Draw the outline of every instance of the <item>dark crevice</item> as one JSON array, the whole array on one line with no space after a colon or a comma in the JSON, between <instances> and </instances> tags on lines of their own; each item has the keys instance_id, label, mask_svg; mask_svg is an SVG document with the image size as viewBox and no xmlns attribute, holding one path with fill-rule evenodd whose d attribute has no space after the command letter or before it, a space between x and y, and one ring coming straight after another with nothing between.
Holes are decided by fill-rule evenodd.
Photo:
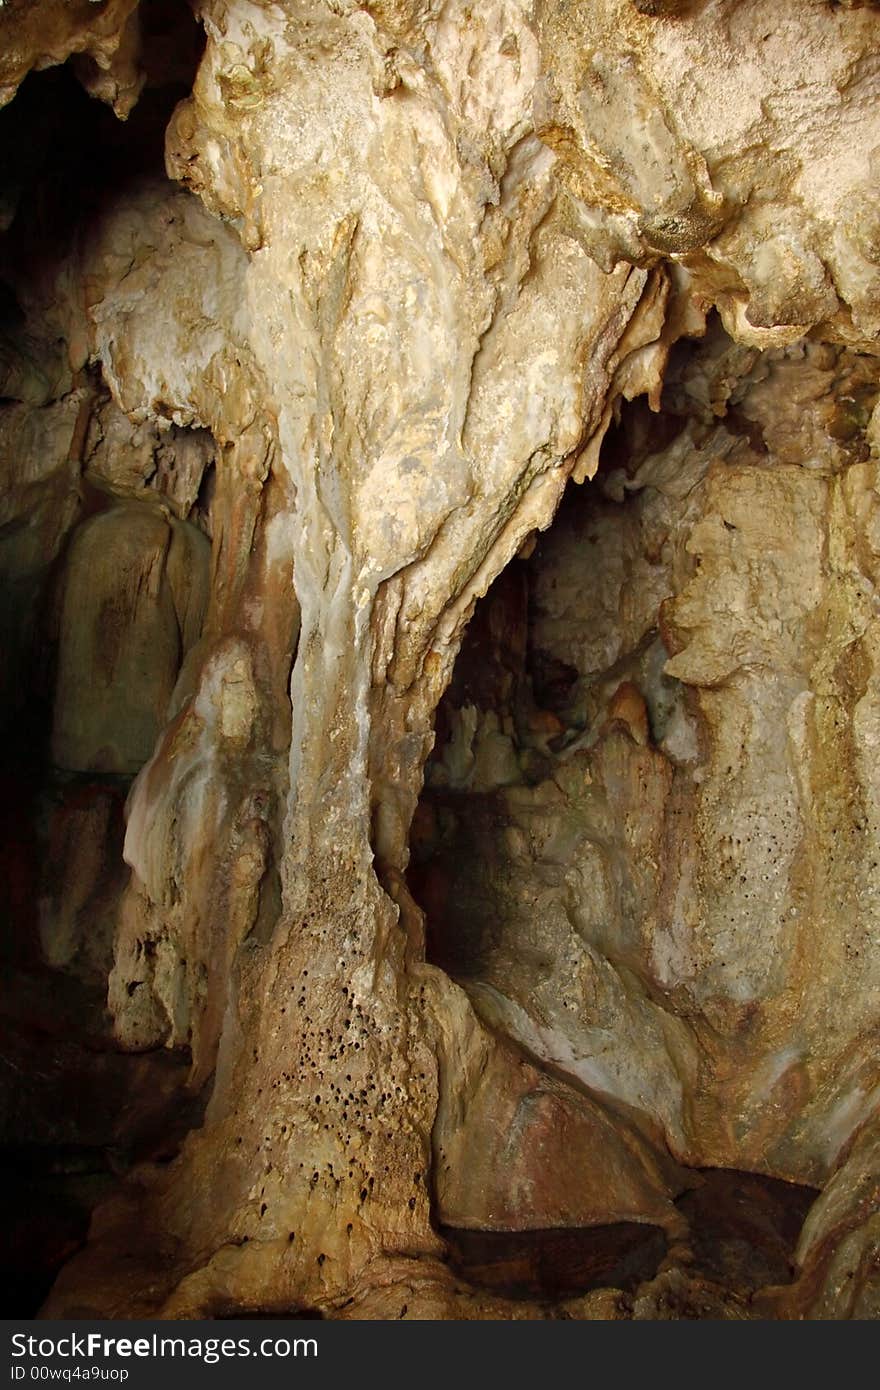
<instances>
[{"instance_id":1,"label":"dark crevice","mask_svg":"<svg viewBox=\"0 0 880 1390\"><path fill-rule=\"evenodd\" d=\"M631 1221L602 1226L509 1231L441 1227L451 1269L468 1283L509 1299L537 1300L548 1305L606 1287L628 1293L657 1276L669 1251L667 1236L660 1228ZM818 1193L815 1189L747 1172L719 1169L694 1172L693 1185L675 1204L688 1223L680 1249L687 1252L688 1274L747 1303L762 1288L788 1285L794 1277L793 1254L803 1222Z\"/></svg>"},{"instance_id":2,"label":"dark crevice","mask_svg":"<svg viewBox=\"0 0 880 1390\"><path fill-rule=\"evenodd\" d=\"M640 1284L654 1277L668 1249L665 1234L657 1227L630 1222L587 1228L566 1228L510 1231L469 1230L441 1227L440 1233L448 1243L450 1267L457 1275L473 1285L510 1299L537 1300L550 1303L576 1297L600 1288L616 1288L631 1292Z\"/></svg>"},{"instance_id":3,"label":"dark crevice","mask_svg":"<svg viewBox=\"0 0 880 1390\"><path fill-rule=\"evenodd\" d=\"M106 1005L114 915L130 871L123 862L124 806L132 775L53 767L49 740L54 719L59 615L71 540L83 524L115 504L97 478L83 479L89 426L109 398L96 366L71 374L64 311L66 263L87 241L98 218L144 179L165 182L165 130L176 107L190 92L206 39L186 0L144 0L140 8L144 87L126 122L80 85L94 76L87 56L29 75L0 115L0 410L8 421L29 410L39 414L79 392L83 400L68 461L16 500L27 523L0 526L0 630L4 652L0 723L6 757L0 778L0 954L5 978L0 1003L0 1175L3 1179L3 1248L0 1266L8 1316L34 1316L64 1261L84 1242L92 1209L137 1161L169 1162L203 1111L207 1095L187 1096L188 1049L131 1055L117 1050ZM61 964L47 959L47 924L63 909L88 920L79 944ZM90 897L72 905L68 880L85 853L95 864ZM209 533L211 483L204 476L191 520ZM33 541L34 514L53 542L51 555ZM174 470L174 428L164 438L165 467ZM53 528L52 517L64 514L67 528Z\"/></svg>"}]
</instances>

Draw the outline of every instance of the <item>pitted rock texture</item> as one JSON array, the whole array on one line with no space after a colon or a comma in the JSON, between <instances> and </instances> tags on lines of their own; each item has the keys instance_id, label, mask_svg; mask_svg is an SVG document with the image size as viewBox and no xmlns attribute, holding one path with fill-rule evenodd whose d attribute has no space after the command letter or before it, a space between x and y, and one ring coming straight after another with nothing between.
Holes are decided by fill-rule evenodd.
<instances>
[{"instance_id":1,"label":"pitted rock texture","mask_svg":"<svg viewBox=\"0 0 880 1390\"><path fill-rule=\"evenodd\" d=\"M3 197L0 441L4 444L3 627L21 675L3 678L4 717L47 778L90 778L85 802L67 787L48 880L32 845L11 908L37 894L43 960L106 984L113 1046L188 1057L186 1094L211 1100L173 1164L138 1167L97 1212L87 1248L63 1270L46 1311L124 1316L316 1309L345 1316L543 1316L453 1279L436 1222L487 1229L636 1222L663 1226L672 1245L664 1267L633 1296L589 1292L560 1316L751 1316L761 1296L688 1268L683 1167L727 1166L824 1187L798 1245L799 1279L772 1305L780 1312L862 1315L874 1306L877 923L875 592L880 302L875 191L880 130L876 15L869 6L814 3L782 15L770 0L459 2L455 0L208 0L186 7L9 2L0 8L0 89L10 132L42 82L54 116L38 180L11 157ZM485 618L475 677L452 671L474 606L511 562ZM62 129L74 116L84 144L114 157L58 184ZM113 803L127 794L122 876ZM542 542L569 484L585 487Z\"/></svg>"}]
</instances>

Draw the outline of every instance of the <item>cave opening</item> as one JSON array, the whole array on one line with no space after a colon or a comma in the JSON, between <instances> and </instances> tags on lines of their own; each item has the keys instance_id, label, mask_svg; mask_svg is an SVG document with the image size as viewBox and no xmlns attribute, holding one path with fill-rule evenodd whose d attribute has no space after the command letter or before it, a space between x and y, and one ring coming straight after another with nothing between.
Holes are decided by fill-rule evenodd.
<instances>
[{"instance_id":1,"label":"cave opening","mask_svg":"<svg viewBox=\"0 0 880 1390\"><path fill-rule=\"evenodd\" d=\"M4 760L0 790L0 950L6 979L0 1009L0 1170L4 1174L2 1273L10 1316L34 1316L61 1265L85 1240L91 1209L139 1159L169 1160L202 1111L205 1097L186 1093L187 1048L125 1053L115 1043L106 1001L115 919L129 873L123 857L125 800L135 775L152 751L186 652L198 638L207 598L215 444L208 431L169 423L162 430L128 421L78 341L86 293L77 269L103 216L141 186L173 187L165 172L164 133L177 103L190 92L205 36L184 0L157 0L139 9L142 91L124 121L96 94L109 80L86 55L29 75L0 115L0 445L9 478L0 516L0 636L4 650L0 694Z\"/></svg>"},{"instance_id":2,"label":"cave opening","mask_svg":"<svg viewBox=\"0 0 880 1390\"><path fill-rule=\"evenodd\" d=\"M742 1109L737 1143L728 1141L727 1096L713 1096L715 1057L753 1028L779 962L732 961L732 923L765 920L797 873L759 779L789 776L790 756L752 715L768 688L790 703L810 680L799 666L799 624L812 620L804 596L792 593L785 622L769 640L761 627L761 586L776 583L775 548L793 544L743 505L744 493L774 507L778 489L809 563L822 564L822 543L809 516L792 514L791 495L801 491L811 507L870 457L866 433L878 395L871 358L804 340L766 352L735 345L713 317L704 338L679 344L670 360L658 414L642 398L618 405L594 481L568 489L550 529L530 539L477 604L436 716L435 739L410 836L409 887L426 915L426 957L460 984L483 1028L533 1074L529 1106L544 1085L570 1087L575 1110L586 1095L616 1132L638 1133L681 1166L665 1187L683 1226L665 1225L670 1240L684 1239L704 1276L736 1297L751 1298L761 1285L790 1282L798 1232L823 1183L820 1168L792 1165L782 1144L774 1155L762 1133L764 1075L741 1081L731 1061L729 1089ZM571 1294L579 1277L589 1285L589 1261L627 1283L626 1256L635 1251L636 1280L667 1248L644 1211L641 1242L620 1215L616 1150L585 1147L591 1232L578 1225L577 1202L568 1202L563 1230L549 1168L558 1163L560 1186L580 1179L536 1125L531 1157L514 1143L494 1145L495 1165L510 1164L510 1181L494 1180L492 1203L460 1172L440 1109L436 1212L458 1268L510 1296ZM712 722L725 678L745 709L740 753L731 754ZM488 1125L523 1129L524 1100L505 1109L475 1088L468 1101L483 1137ZM766 1026L766 1073L781 1074L794 1052L775 1020ZM720 628L720 673L693 658L710 620ZM724 844L724 878L711 862L716 849L705 829L707 803ZM731 788L736 777L749 814L739 825ZM610 1190L607 1225L598 1216L605 1177ZM698 1095L693 1108L682 1106L683 1077ZM683 921L699 943L688 956Z\"/></svg>"}]
</instances>

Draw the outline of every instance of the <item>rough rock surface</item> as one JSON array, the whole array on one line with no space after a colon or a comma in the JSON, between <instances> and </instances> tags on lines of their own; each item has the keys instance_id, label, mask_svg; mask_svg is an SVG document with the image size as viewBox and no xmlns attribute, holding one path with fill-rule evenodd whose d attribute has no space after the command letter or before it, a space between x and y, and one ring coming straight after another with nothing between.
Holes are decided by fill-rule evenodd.
<instances>
[{"instance_id":1,"label":"rough rock surface","mask_svg":"<svg viewBox=\"0 0 880 1390\"><path fill-rule=\"evenodd\" d=\"M627 467L603 469L590 492L574 497L527 563L529 646L505 701L463 688L447 697L449 735L431 765L415 855L426 866L424 895L441 962L461 976L480 1013L542 1059L659 1120L672 1153L690 1165L753 1168L814 1186L827 1180L846 1141L877 1103L873 1057L877 841L872 812L871 597L879 580L872 542L878 468L865 437L877 396L872 362L844 351L801 345L743 358L719 329L688 360L681 383L670 372L664 404L678 408L673 441L657 451L631 427L616 443ZM718 389L738 360L740 376L726 403ZM487 645L468 636L465 654L476 664ZM840 410L855 412L844 430Z\"/></svg>"},{"instance_id":2,"label":"rough rock surface","mask_svg":"<svg viewBox=\"0 0 880 1390\"><path fill-rule=\"evenodd\" d=\"M875 190L880 131L876 13L860 5L712 0L685 3L413 0L200 0L205 45L189 96L160 85L162 24L132 2L0 7L0 90L11 122L40 70L74 55L76 79L131 124L131 147L56 228L11 161L0 243L3 636L20 672L3 680L4 717L79 785L64 784L37 934L51 966L103 978L119 1050L189 1049L189 1095L211 1093L206 1115L171 1165L140 1165L96 1212L87 1247L61 1273L48 1312L170 1316L314 1308L335 1316L545 1316L542 1304L513 1304L452 1277L436 1223L504 1230L641 1221L666 1228L667 1262L632 1298L605 1290L557 1307L560 1317L750 1316L763 1298L781 1314L865 1316L875 1308L878 931L877 650L880 268ZM823 1188L800 1236L797 1282L780 1293L731 1288L677 1260L688 1240L682 1168L731 1167ZM485 626L471 693L453 663L477 602L513 560ZM139 111L158 121L168 178L142 153ZM570 480L585 487L543 541ZM438 702L451 681L422 800ZM127 794L122 871L118 801ZM31 893L11 884L15 912Z\"/></svg>"}]
</instances>

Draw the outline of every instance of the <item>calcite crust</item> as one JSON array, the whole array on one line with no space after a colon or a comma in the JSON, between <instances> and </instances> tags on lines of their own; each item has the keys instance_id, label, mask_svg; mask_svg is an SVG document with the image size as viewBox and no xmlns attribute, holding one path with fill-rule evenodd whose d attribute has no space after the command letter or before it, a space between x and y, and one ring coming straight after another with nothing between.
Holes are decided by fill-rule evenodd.
<instances>
[{"instance_id":1,"label":"calcite crust","mask_svg":"<svg viewBox=\"0 0 880 1390\"><path fill-rule=\"evenodd\" d=\"M211 1097L173 1164L140 1164L97 1210L87 1245L63 1270L45 1308L49 1315L192 1317L315 1309L335 1317L512 1317L544 1315L452 1277L437 1225L500 1231L640 1222L664 1229L671 1254L633 1299L608 1290L565 1303L564 1317L877 1315L880 940L880 388L879 35L872 6L758 0L374 0L197 0L205 44L194 80L164 129L164 164L103 192L59 254L1 266L19 315L0 328L3 638L25 666L33 630L50 634L51 765L67 777L106 779L78 800L61 791L39 933L45 960L102 984L119 1050L188 1049L188 1092ZM822 1189L801 1234L793 1285L740 1297L689 1274L680 1195L704 1168L733 1168ZM8 1L0 7L0 104L27 78L69 60L86 91L132 123L157 81L146 5ZM470 688L454 665L477 605L485 622ZM4 187L0 227L14 237L19 194ZM3 677L4 710L18 718L21 682Z\"/></svg>"}]
</instances>

